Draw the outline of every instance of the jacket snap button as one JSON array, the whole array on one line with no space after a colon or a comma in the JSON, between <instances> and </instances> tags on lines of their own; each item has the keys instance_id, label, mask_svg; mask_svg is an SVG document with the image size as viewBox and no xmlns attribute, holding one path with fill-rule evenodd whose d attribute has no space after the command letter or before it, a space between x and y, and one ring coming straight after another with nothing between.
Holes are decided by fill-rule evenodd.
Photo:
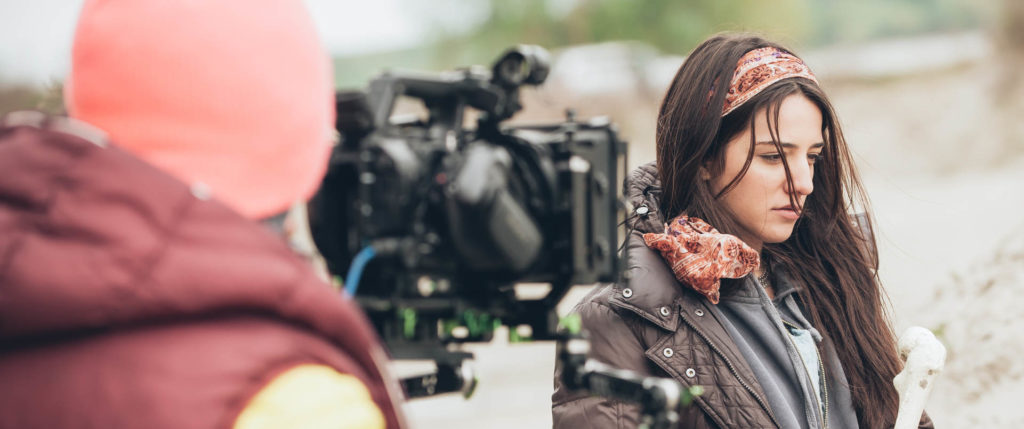
<instances>
[{"instance_id":1,"label":"jacket snap button","mask_svg":"<svg viewBox=\"0 0 1024 429\"><path fill-rule=\"evenodd\" d=\"M630 298L633 294L632 290L629 288L627 288L623 290L622 293L625 298Z\"/></svg>"},{"instance_id":2,"label":"jacket snap button","mask_svg":"<svg viewBox=\"0 0 1024 429\"><path fill-rule=\"evenodd\" d=\"M692 368L687 368L685 372L686 376L690 378L693 378L696 374L695 370Z\"/></svg>"},{"instance_id":3,"label":"jacket snap button","mask_svg":"<svg viewBox=\"0 0 1024 429\"><path fill-rule=\"evenodd\" d=\"M671 348L665 348L663 351L663 355L668 358L670 358L673 356L674 352Z\"/></svg>"},{"instance_id":4,"label":"jacket snap button","mask_svg":"<svg viewBox=\"0 0 1024 429\"><path fill-rule=\"evenodd\" d=\"M660 312L662 316L669 316L670 312L671 311L667 308L669 307L661 307Z\"/></svg>"},{"instance_id":5,"label":"jacket snap button","mask_svg":"<svg viewBox=\"0 0 1024 429\"><path fill-rule=\"evenodd\" d=\"M698 317L702 317L704 315L704 311L701 309L697 309L696 311L695 309L695 313Z\"/></svg>"}]
</instances>

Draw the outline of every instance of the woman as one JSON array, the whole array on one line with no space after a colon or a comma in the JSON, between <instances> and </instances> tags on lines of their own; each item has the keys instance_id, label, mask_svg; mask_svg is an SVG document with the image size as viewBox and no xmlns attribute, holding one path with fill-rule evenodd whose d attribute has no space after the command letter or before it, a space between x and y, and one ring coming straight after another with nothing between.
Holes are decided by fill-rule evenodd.
<instances>
[{"instance_id":1,"label":"woman","mask_svg":"<svg viewBox=\"0 0 1024 429\"><path fill-rule=\"evenodd\" d=\"M681 412L680 427L711 428L882 428L894 425L899 400L891 382L900 368L894 336L882 305L882 292L875 272L877 257L868 215L852 218L847 213L868 208L834 111L810 69L790 51L761 38L745 35L718 35L699 45L678 71L661 105L657 129L657 163L639 168L626 182L626 193L635 210L628 239L628 266L624 281L596 289L576 307L591 340L591 357L611 365L652 376L670 377L686 386L703 386L704 393ZM556 376L553 410L555 427L634 427L640 411L633 405L567 391ZM932 427L925 415L920 426Z\"/></svg>"}]
</instances>

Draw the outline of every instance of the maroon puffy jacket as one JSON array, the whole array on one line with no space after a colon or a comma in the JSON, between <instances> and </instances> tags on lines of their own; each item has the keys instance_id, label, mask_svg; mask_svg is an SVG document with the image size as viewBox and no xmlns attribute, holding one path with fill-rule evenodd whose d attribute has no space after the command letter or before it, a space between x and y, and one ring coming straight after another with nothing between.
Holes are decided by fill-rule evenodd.
<instances>
[{"instance_id":1,"label":"maroon puffy jacket","mask_svg":"<svg viewBox=\"0 0 1024 429\"><path fill-rule=\"evenodd\" d=\"M251 397L279 372L301 363L326 365L362 380L392 428L399 427L396 390L381 366L384 354L376 337L357 308L317 278L308 264L268 231L168 175L104 141L95 130L70 120L29 113L10 114L0 125L0 428L230 428Z\"/></svg>"}]
</instances>

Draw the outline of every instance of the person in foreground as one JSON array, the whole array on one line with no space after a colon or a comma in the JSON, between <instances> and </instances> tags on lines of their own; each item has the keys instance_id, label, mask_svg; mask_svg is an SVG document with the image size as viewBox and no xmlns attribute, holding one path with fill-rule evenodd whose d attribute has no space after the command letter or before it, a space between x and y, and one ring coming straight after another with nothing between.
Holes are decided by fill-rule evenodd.
<instances>
[{"instance_id":1,"label":"person in foreground","mask_svg":"<svg viewBox=\"0 0 1024 429\"><path fill-rule=\"evenodd\" d=\"M48 118L37 112L16 112L0 120L0 326L0 428L400 428L399 388L384 370L384 351L361 311L319 278L310 265L262 220L273 219L314 192L326 168L333 132L333 86L330 62L317 37L313 23L300 0L222 1L88 0L82 8L73 45L71 74L64 90L71 118Z\"/></svg>"},{"instance_id":2,"label":"person in foreground","mask_svg":"<svg viewBox=\"0 0 1024 429\"><path fill-rule=\"evenodd\" d=\"M899 402L892 381L900 368L894 336L883 307L883 294L876 274L877 256L869 215L851 216L850 212L868 207L833 108L810 69L791 51L753 35L715 35L698 46L679 69L662 103L657 124L657 162L640 167L627 178L626 193L635 211L629 222L627 271L621 282L597 288L575 307L590 337L592 359L647 375L673 378L685 387L702 386L704 393L680 413L679 428L892 428ZM565 390L556 367L553 413L554 427L636 427L639 417L637 406ZM919 426L933 427L926 414Z\"/></svg>"}]
</instances>

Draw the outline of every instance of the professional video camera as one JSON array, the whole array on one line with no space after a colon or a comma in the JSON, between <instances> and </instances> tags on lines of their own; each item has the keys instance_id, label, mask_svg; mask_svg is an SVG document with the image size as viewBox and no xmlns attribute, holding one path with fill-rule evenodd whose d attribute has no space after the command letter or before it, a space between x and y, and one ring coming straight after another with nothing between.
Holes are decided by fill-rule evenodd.
<instances>
[{"instance_id":1,"label":"professional video camera","mask_svg":"<svg viewBox=\"0 0 1024 429\"><path fill-rule=\"evenodd\" d=\"M310 204L310 221L314 239L333 274L347 273L343 283L347 292L367 314L396 359L434 359L438 373L403 381L412 397L472 388L473 377L462 363L472 355L447 346L467 341L489 341L498 325L508 325L512 333L539 339L568 339L555 331L558 323L555 307L573 285L616 281L621 267L615 247L619 240L618 222L625 211L616 186L624 175L626 146L608 120L577 121L569 111L563 123L533 126L501 124L521 109L519 90L524 85L541 85L549 71L547 51L535 46L518 46L501 55L491 70L472 68L438 74L385 72L371 82L367 91L342 92L337 95L337 128L342 140L335 148L322 187ZM395 114L399 99L421 100L426 116L410 118ZM576 352L571 373L584 380L582 352ZM530 282L542 293L526 297L521 284ZM474 110L478 114L475 127L465 126ZM617 372L615 380L631 380Z\"/></svg>"},{"instance_id":2,"label":"professional video camera","mask_svg":"<svg viewBox=\"0 0 1024 429\"><path fill-rule=\"evenodd\" d=\"M539 47L521 46L507 52L496 62L492 73L473 68L437 75L387 72L371 82L368 92L350 92L338 94L338 129L343 141L335 148L323 186L311 203L311 221L315 241L333 273L353 272L344 285L370 317L396 356L401 357L447 342L490 340L490 325L498 319L508 326L530 325L534 339L543 339L555 329L554 307L572 285L616 280L619 264L615 249L621 203L615 188L622 175L625 146L607 120L580 123L570 117L566 122L552 125L501 127L501 122L520 110L519 91L521 85L539 85L548 75L547 53ZM400 95L421 100L429 114L427 118L404 119L392 114ZM517 297L513 285L518 282L547 283L552 287L543 297L525 300ZM481 113L474 130L463 126L469 107ZM371 250L375 255L362 274L363 262ZM445 321L438 330L435 321Z\"/></svg>"}]
</instances>

